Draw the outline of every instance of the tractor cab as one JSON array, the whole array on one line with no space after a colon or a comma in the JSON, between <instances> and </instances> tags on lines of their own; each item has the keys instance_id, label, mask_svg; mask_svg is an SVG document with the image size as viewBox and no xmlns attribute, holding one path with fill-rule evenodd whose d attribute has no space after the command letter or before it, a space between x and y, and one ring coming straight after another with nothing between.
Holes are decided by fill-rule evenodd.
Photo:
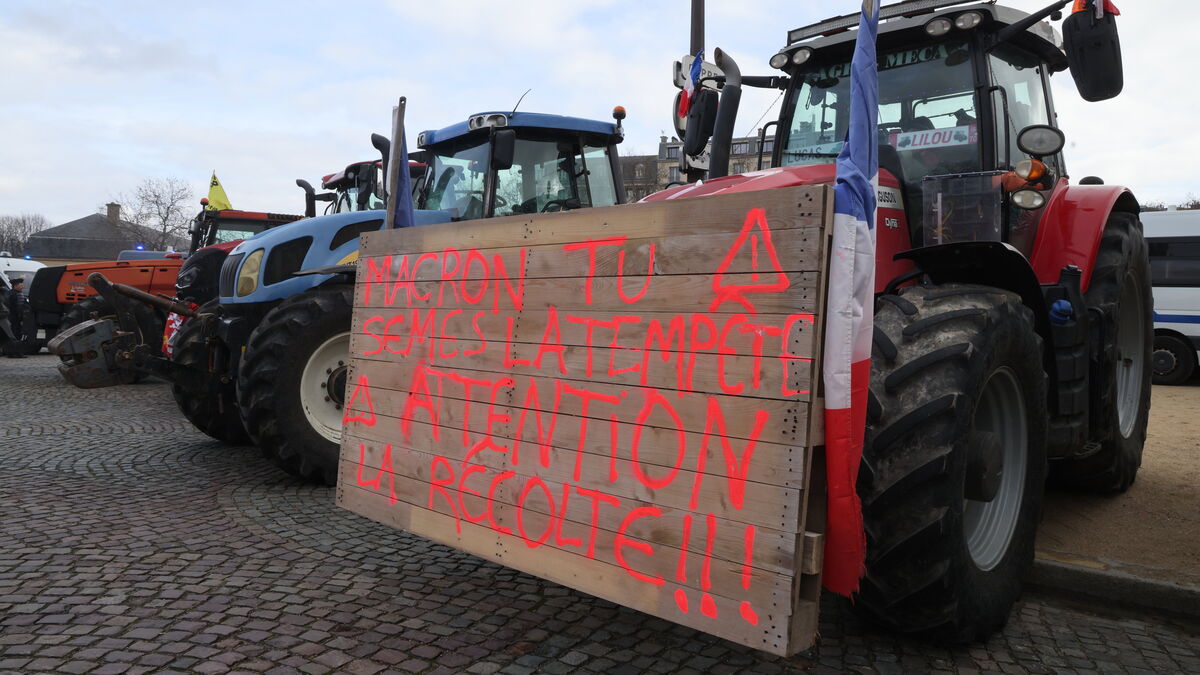
<instances>
[{"instance_id":1,"label":"tractor cab","mask_svg":"<svg viewBox=\"0 0 1200 675\"><path fill-rule=\"evenodd\" d=\"M624 138L620 123L625 111L619 107L613 112L618 124L549 114L516 112L487 112L473 115L466 121L442 129L425 131L418 135L418 146L425 151L428 168L417 189L417 208L450 212L452 220L468 220L487 217L559 211L623 203L624 191L619 175L617 145Z\"/></svg>"},{"instance_id":2,"label":"tractor cab","mask_svg":"<svg viewBox=\"0 0 1200 675\"><path fill-rule=\"evenodd\" d=\"M1065 176L1061 137L1052 125L1049 76L1069 67L1061 38L1049 22L996 4L932 3L901 3L882 10L877 49L879 165L899 183L913 247L976 240L1009 241L1027 256L1031 253L1038 217L1059 177ZM789 83L777 135L775 166L805 166L832 162L846 140L850 115L850 68L855 32L847 32L843 20L836 19L789 32L787 45L770 60L787 74ZM1037 175L1032 175L1031 159L1038 159ZM1022 137L1034 147L1023 148Z\"/></svg>"},{"instance_id":3,"label":"tractor cab","mask_svg":"<svg viewBox=\"0 0 1200 675\"><path fill-rule=\"evenodd\" d=\"M201 199L203 208L190 225L189 230L190 239L189 254L194 253L199 249L214 245L235 242L252 236L267 229L299 220L303 216L288 214L279 214L263 212L249 212L231 209L215 210L207 209L207 199Z\"/></svg>"},{"instance_id":4,"label":"tractor cab","mask_svg":"<svg viewBox=\"0 0 1200 675\"><path fill-rule=\"evenodd\" d=\"M385 196L383 176L381 170L382 164L379 160L352 163L340 171L324 176L322 180L322 188L333 192L334 198L325 213L339 213L357 211L383 209L385 202Z\"/></svg>"},{"instance_id":5,"label":"tractor cab","mask_svg":"<svg viewBox=\"0 0 1200 675\"><path fill-rule=\"evenodd\" d=\"M325 215L350 212L383 209L386 202L386 193L384 181L382 160L354 162L340 171L324 176L320 186L328 192L317 193L306 180L299 179L295 182L306 192L306 217L316 217L316 201L329 202L324 211ZM415 183L424 175L425 165L418 152L409 161L410 177ZM386 157L387 150L380 148ZM379 137L386 144L386 139Z\"/></svg>"},{"instance_id":6,"label":"tractor cab","mask_svg":"<svg viewBox=\"0 0 1200 675\"><path fill-rule=\"evenodd\" d=\"M1066 187L1066 168L1061 152L1065 137L1055 128L1049 76L1070 69L1083 98L1094 101L1114 97L1121 89L1122 74L1114 23L1094 20L1090 10L1072 13L1063 24L1068 43L1046 19L1059 19L1065 0L1032 14L994 4L956 0L909 0L881 8L876 49L878 86L878 157L880 172L880 247L902 249L977 241L1004 241L1031 258L1040 220L1055 191ZM716 114L685 132L704 138L722 127L721 118L736 115L736 98L730 101L729 90L743 85L784 89L785 95L773 142L772 171L771 185L830 182L832 165L846 141L850 126L851 90L850 65L857 33L858 14L834 18L788 32L787 44L769 59L770 65L783 73L772 77L742 77L730 58L716 64L717 76L704 82L722 90ZM721 155L716 146L729 142L717 133L712 139L714 164ZM725 166L712 166L709 180L725 176ZM765 181L752 176L743 189L759 189Z\"/></svg>"}]
</instances>

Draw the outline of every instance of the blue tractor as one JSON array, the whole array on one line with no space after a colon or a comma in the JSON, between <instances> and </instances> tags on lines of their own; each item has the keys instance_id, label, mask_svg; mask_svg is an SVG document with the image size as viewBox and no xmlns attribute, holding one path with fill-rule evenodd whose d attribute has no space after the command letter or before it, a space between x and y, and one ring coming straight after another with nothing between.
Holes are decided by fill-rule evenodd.
<instances>
[{"instance_id":1,"label":"blue tractor","mask_svg":"<svg viewBox=\"0 0 1200 675\"><path fill-rule=\"evenodd\" d=\"M384 210L356 210L305 220L247 239L231 252L220 273L220 303L215 313L203 314L177 336L175 361L206 376L175 382L175 397L186 416L199 428L217 439L238 443L247 436L289 473L331 485L336 482L349 349L354 277L360 233L384 228ZM486 112L442 129L424 131L417 137L426 169L414 187L417 225L622 204L625 198L616 145L623 139L623 108L614 109L615 123L529 112Z\"/></svg>"}]
</instances>

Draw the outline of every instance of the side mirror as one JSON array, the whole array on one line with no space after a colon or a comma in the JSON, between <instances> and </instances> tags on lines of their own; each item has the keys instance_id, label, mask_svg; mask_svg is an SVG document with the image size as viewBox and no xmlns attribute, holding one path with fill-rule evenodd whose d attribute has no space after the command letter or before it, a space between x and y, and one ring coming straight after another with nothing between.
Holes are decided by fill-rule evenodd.
<instances>
[{"instance_id":1,"label":"side mirror","mask_svg":"<svg viewBox=\"0 0 1200 675\"><path fill-rule=\"evenodd\" d=\"M1072 12L1063 23L1064 44L1070 70L1081 97L1092 102L1110 99L1118 95L1123 89L1123 74L1121 52L1114 13L1106 12L1102 18L1097 19L1091 7L1084 10Z\"/></svg>"},{"instance_id":2,"label":"side mirror","mask_svg":"<svg viewBox=\"0 0 1200 675\"><path fill-rule=\"evenodd\" d=\"M512 129L501 129L496 131L493 136L493 142L491 164L491 168L498 171L510 169L513 165L515 154L516 131Z\"/></svg>"},{"instance_id":3,"label":"side mirror","mask_svg":"<svg viewBox=\"0 0 1200 675\"><path fill-rule=\"evenodd\" d=\"M703 151L712 135L715 127L718 104L718 95L716 91L711 89L698 89L697 97L688 110L683 149L686 155L697 156Z\"/></svg>"}]
</instances>

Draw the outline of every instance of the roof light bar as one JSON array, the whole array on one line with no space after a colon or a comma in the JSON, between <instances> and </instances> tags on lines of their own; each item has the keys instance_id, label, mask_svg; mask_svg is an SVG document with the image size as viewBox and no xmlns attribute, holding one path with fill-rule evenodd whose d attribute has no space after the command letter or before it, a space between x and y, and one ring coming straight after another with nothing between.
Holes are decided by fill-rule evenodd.
<instances>
[{"instance_id":1,"label":"roof light bar","mask_svg":"<svg viewBox=\"0 0 1200 675\"><path fill-rule=\"evenodd\" d=\"M832 34L857 27L860 14L856 13L828 19L819 23L789 31L788 36L788 45L816 36ZM881 8L879 17L881 21L895 17L933 11L941 8L965 4L979 3L981 0L908 0ZM994 4L995 0L982 0Z\"/></svg>"}]
</instances>

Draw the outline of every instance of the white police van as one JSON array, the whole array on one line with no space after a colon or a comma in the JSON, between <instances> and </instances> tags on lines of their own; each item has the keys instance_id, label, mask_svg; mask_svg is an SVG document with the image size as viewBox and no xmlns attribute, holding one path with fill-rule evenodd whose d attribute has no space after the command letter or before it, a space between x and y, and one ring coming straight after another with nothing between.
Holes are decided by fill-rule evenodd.
<instances>
[{"instance_id":1,"label":"white police van","mask_svg":"<svg viewBox=\"0 0 1200 675\"><path fill-rule=\"evenodd\" d=\"M19 278L25 281L25 294L27 295L33 276L39 268L46 267L43 263L19 257L11 257L6 250L0 253L0 270L6 281L2 282L7 286L13 281Z\"/></svg>"},{"instance_id":2,"label":"white police van","mask_svg":"<svg viewBox=\"0 0 1200 675\"><path fill-rule=\"evenodd\" d=\"M1153 376L1155 384L1178 385L1188 381L1196 370L1200 345L1200 210L1169 210L1154 212L1145 212L1140 215L1149 249L1154 301L1154 331Z\"/></svg>"}]
</instances>

